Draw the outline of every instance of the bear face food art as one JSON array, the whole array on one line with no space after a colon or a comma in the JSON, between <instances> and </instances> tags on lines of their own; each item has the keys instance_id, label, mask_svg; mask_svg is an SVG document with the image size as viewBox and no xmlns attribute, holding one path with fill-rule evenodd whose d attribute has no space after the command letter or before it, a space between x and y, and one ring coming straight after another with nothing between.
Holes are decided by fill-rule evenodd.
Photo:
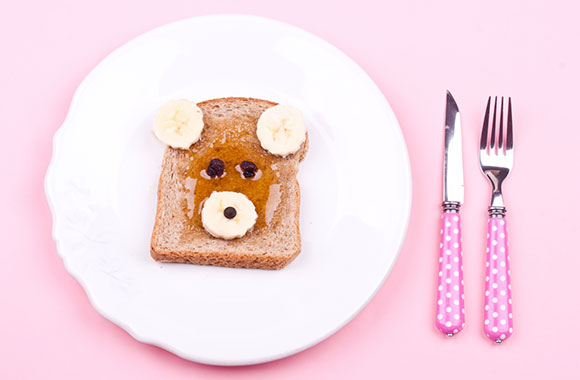
<instances>
[{"instance_id":1,"label":"bear face food art","mask_svg":"<svg viewBox=\"0 0 580 380\"><path fill-rule=\"evenodd\" d=\"M298 151L306 141L306 128L300 111L294 107L272 103L272 107L266 109L258 120L239 120L223 129L206 128L205 124L211 125L214 120L204 116L197 105L187 100L170 101L161 108L155 120L154 131L158 138L187 155L189 164L181 170L186 195L183 204L183 211L186 217L186 223L191 229L201 226L213 237L227 240L239 238L251 231L272 226L273 215L281 199L281 180L278 168L280 161Z\"/></svg>"}]
</instances>

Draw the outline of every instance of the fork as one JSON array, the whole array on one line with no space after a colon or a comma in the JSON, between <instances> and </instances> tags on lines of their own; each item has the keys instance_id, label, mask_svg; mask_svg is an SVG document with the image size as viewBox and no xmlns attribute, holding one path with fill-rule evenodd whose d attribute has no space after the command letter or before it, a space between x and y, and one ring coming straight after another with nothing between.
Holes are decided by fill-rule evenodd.
<instances>
[{"instance_id":1,"label":"fork","mask_svg":"<svg viewBox=\"0 0 580 380\"><path fill-rule=\"evenodd\" d=\"M499 115L499 127L496 132L497 97L495 96L491 126L491 133L488 133L489 125L491 96L489 96L485 113L480 143L479 159L482 172L490 181L492 185L491 205L488 209L489 213L486 256L486 273L484 317L484 332L493 342L500 343L510 337L513 331L512 305L509 263L506 213L502 193L502 184L509 174L513 165L513 128L511 98L508 98L507 125L504 139L504 100L502 96Z\"/></svg>"}]
</instances>

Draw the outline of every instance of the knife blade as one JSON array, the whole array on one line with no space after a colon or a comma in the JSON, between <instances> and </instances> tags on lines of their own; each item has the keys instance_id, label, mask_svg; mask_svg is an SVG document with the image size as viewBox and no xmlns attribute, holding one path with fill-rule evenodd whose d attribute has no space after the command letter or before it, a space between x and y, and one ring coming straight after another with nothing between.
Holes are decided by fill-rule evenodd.
<instances>
[{"instance_id":1,"label":"knife blade","mask_svg":"<svg viewBox=\"0 0 580 380\"><path fill-rule=\"evenodd\" d=\"M436 325L438 329L448 336L453 336L463 329L465 325L462 250L461 236L460 207L464 200L463 166L462 158L461 122L458 106L450 92L447 90L447 98L445 118L445 132L443 186L443 213L441 221L441 241L440 245L438 283Z\"/></svg>"},{"instance_id":2,"label":"knife blade","mask_svg":"<svg viewBox=\"0 0 580 380\"><path fill-rule=\"evenodd\" d=\"M461 122L460 114L457 104L449 91L447 91L447 97L445 121L445 136L443 194L443 198L444 202L455 202L462 204L464 200L463 165L462 156L462 145Z\"/></svg>"}]
</instances>

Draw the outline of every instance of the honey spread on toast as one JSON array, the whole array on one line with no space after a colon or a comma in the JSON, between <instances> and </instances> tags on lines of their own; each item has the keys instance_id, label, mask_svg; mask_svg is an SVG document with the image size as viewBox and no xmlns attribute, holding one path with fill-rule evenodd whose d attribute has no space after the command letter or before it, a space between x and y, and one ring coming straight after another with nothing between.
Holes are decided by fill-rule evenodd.
<instances>
[{"instance_id":1,"label":"honey spread on toast","mask_svg":"<svg viewBox=\"0 0 580 380\"><path fill-rule=\"evenodd\" d=\"M190 162L182 174L181 180L184 185L186 194L183 206L183 212L189 227L203 228L202 223L201 212L204 203L214 191L229 191L242 193L248 197L254 205L258 218L253 228L254 232L269 225L273 220L272 216L280 201L281 193L280 180L277 165L281 158L273 155L263 149L255 138L256 128L255 123L239 123L221 131L212 139L210 144L195 144L185 152ZM223 164L223 172L217 175L207 168L212 160L221 160ZM241 169L248 166L247 162L255 164L255 172L250 174ZM207 137L202 134L201 140ZM242 165L245 160L246 164Z\"/></svg>"}]
</instances>

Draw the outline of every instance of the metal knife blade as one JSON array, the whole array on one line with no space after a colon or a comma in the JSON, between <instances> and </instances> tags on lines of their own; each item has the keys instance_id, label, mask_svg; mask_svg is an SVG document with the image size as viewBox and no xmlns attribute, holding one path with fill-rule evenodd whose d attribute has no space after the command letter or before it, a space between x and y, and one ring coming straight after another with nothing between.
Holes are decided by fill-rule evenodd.
<instances>
[{"instance_id":1,"label":"metal knife blade","mask_svg":"<svg viewBox=\"0 0 580 380\"><path fill-rule=\"evenodd\" d=\"M445 123L445 142L444 165L443 194L443 198L444 202L457 202L462 204L464 200L463 162L462 153L462 144L461 123L459 110L457 104L449 91L447 91L447 97Z\"/></svg>"}]
</instances>

